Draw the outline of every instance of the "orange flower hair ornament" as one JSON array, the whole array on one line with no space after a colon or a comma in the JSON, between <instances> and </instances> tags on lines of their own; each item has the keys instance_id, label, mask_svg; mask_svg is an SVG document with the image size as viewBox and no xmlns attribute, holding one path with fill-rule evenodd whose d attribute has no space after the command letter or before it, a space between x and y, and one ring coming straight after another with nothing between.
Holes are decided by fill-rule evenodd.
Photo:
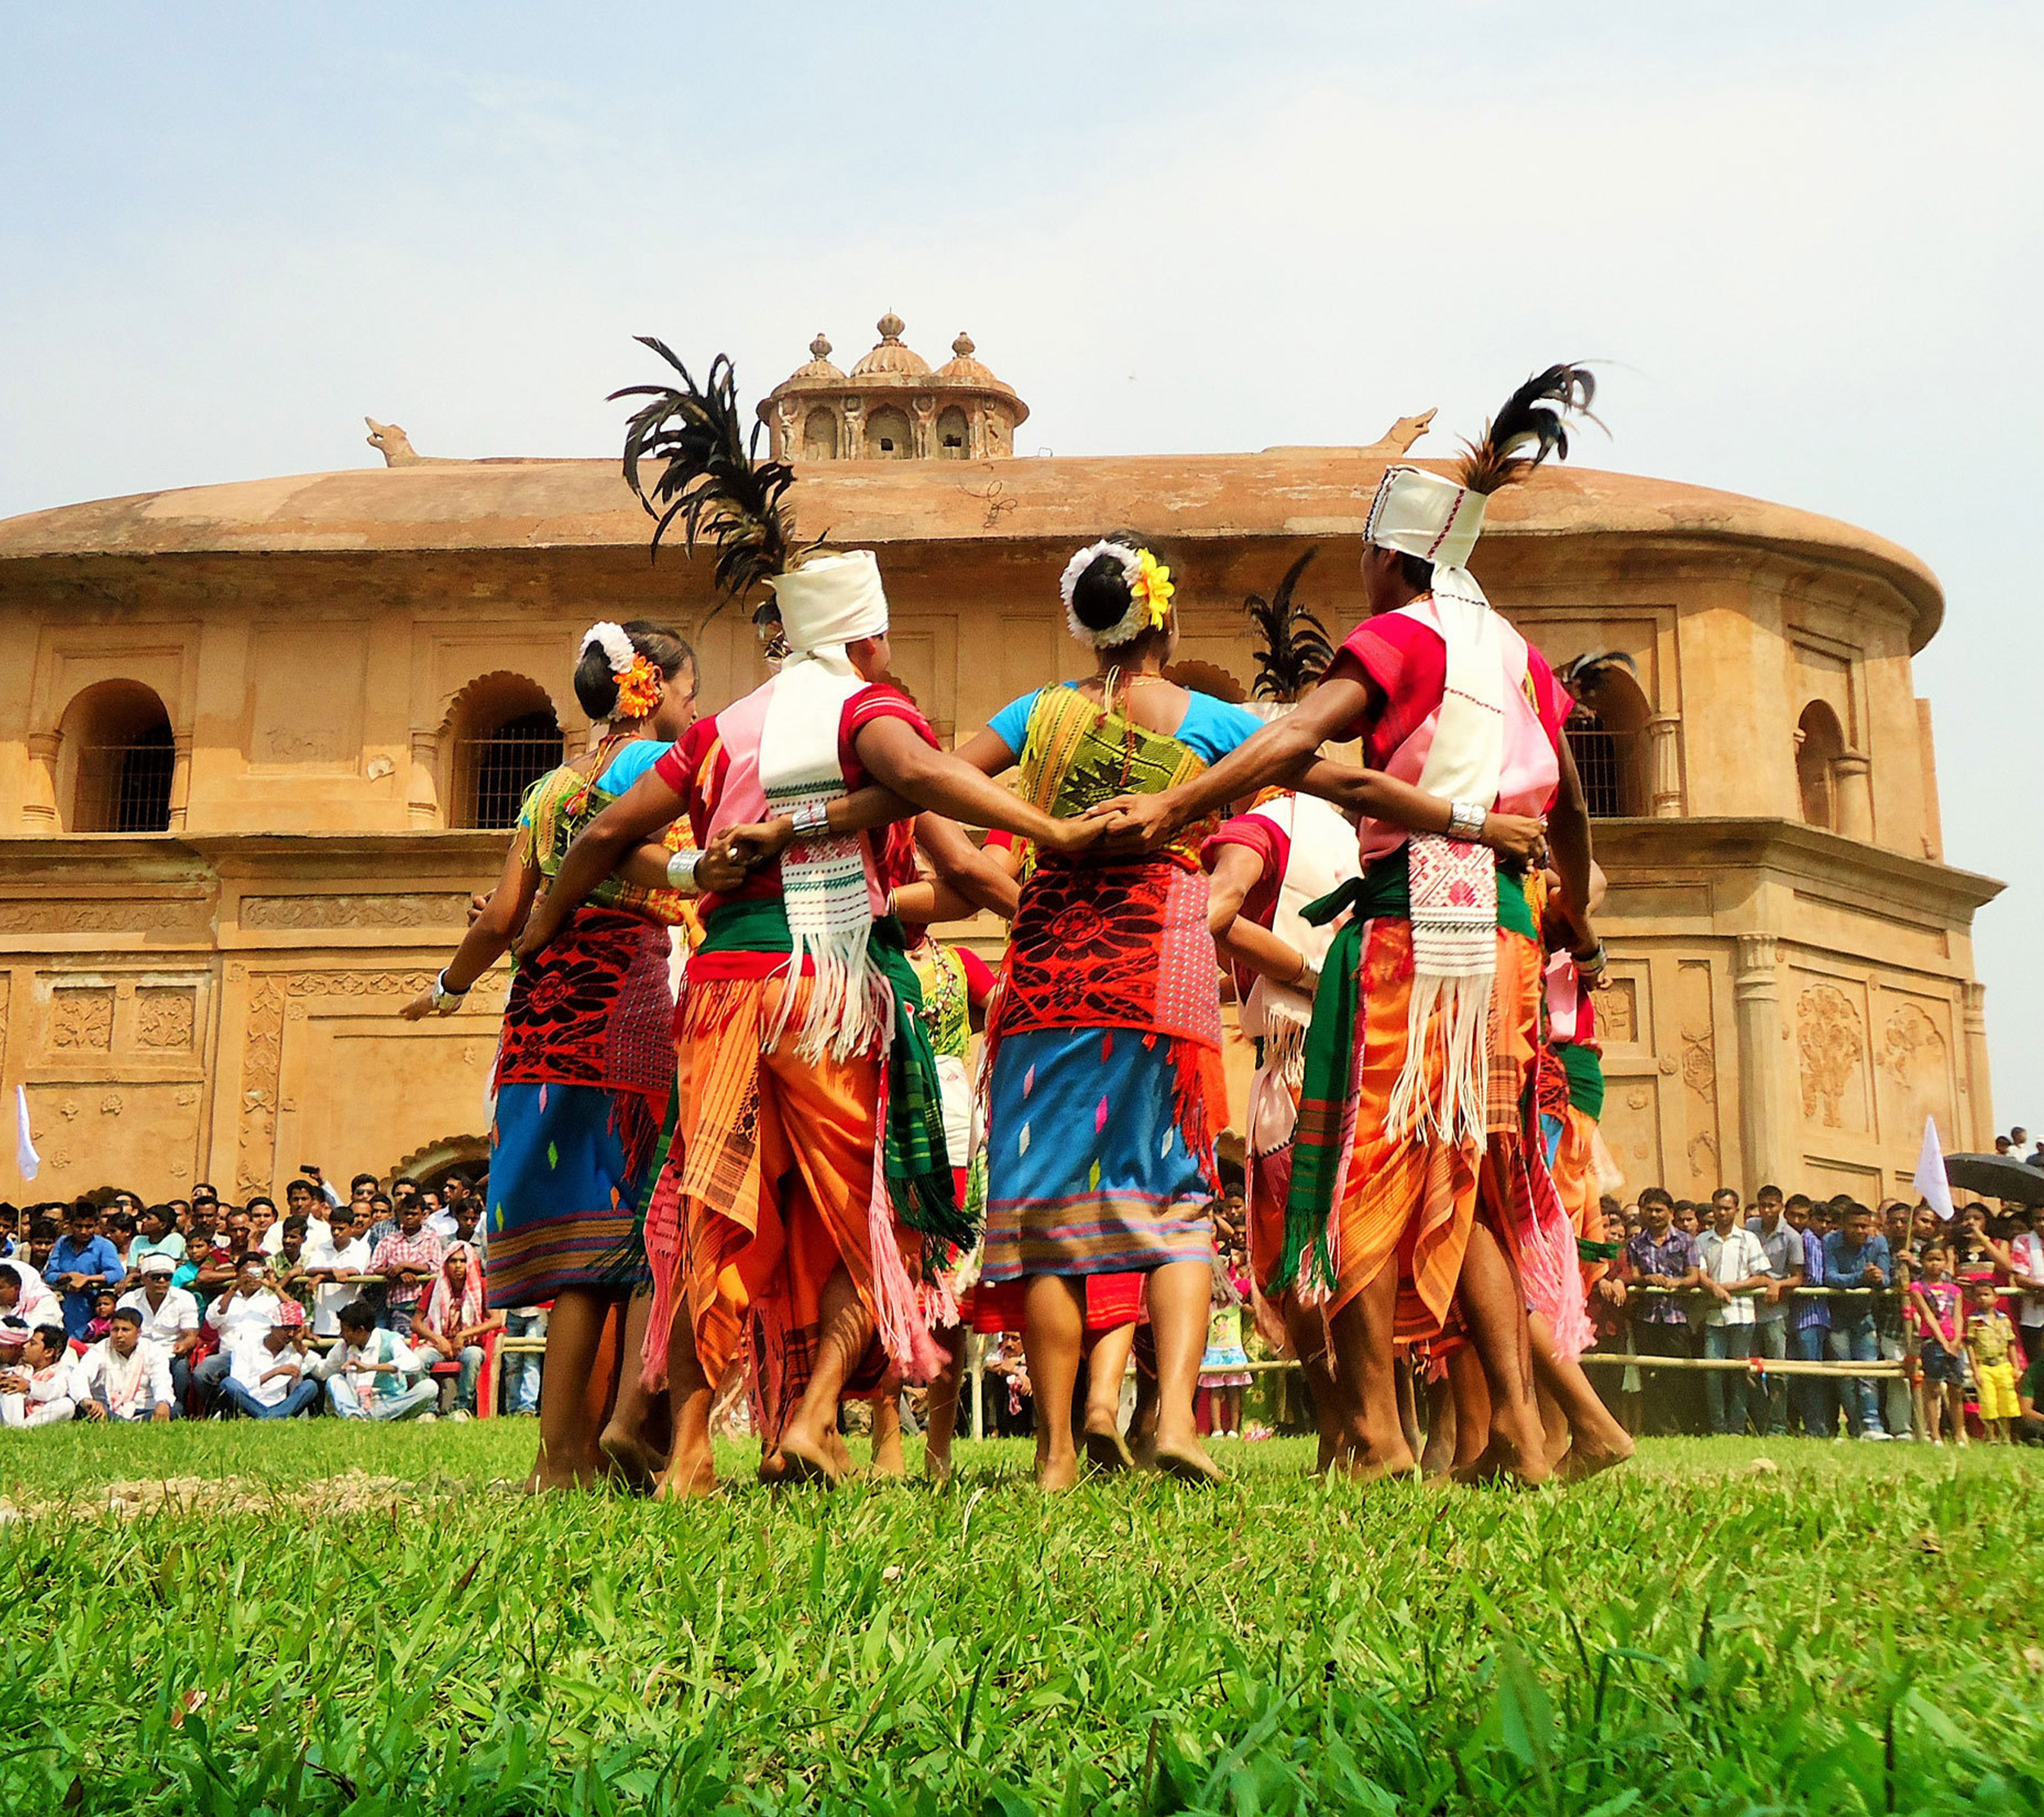
<instances>
[{"instance_id":1,"label":"orange flower hair ornament","mask_svg":"<svg viewBox=\"0 0 2044 1817\"><path fill-rule=\"evenodd\" d=\"M601 647L617 687L616 702L611 716L614 720L635 720L645 717L659 705L664 677L650 659L638 649L621 626L605 621L590 627L582 639L580 653L585 653L592 644Z\"/></svg>"}]
</instances>

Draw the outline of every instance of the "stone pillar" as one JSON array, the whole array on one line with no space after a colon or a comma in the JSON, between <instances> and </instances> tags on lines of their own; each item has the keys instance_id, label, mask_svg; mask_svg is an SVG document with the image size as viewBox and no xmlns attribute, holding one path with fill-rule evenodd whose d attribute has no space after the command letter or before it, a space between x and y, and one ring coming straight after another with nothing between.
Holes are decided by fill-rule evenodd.
<instances>
[{"instance_id":1,"label":"stone pillar","mask_svg":"<svg viewBox=\"0 0 2044 1817\"><path fill-rule=\"evenodd\" d=\"M1685 810L1681 765L1680 716L1662 712L1649 717L1645 728L1649 743L1648 769L1650 794L1649 813L1656 818L1681 817Z\"/></svg>"},{"instance_id":2,"label":"stone pillar","mask_svg":"<svg viewBox=\"0 0 2044 1817\"><path fill-rule=\"evenodd\" d=\"M1964 1028L1966 1049L1966 1078L1962 1082L1969 1100L1970 1130L1966 1133L1970 1147L1979 1151L1992 1151L1995 1130L1992 1116L1989 1057L1984 1010L1985 985L1970 980L1965 984Z\"/></svg>"},{"instance_id":3,"label":"stone pillar","mask_svg":"<svg viewBox=\"0 0 2044 1817\"><path fill-rule=\"evenodd\" d=\"M1739 935L1733 982L1738 1044L1743 1182L1749 1193L1764 1182L1787 1180L1793 1173L1789 1123L1782 1109L1787 1099L1789 1061L1781 1006L1776 936L1765 934Z\"/></svg>"},{"instance_id":4,"label":"stone pillar","mask_svg":"<svg viewBox=\"0 0 2044 1817\"><path fill-rule=\"evenodd\" d=\"M173 734L173 769L169 793L166 830L174 833L182 833L186 830L191 782L193 735L189 732Z\"/></svg>"},{"instance_id":5,"label":"stone pillar","mask_svg":"<svg viewBox=\"0 0 2044 1817\"><path fill-rule=\"evenodd\" d=\"M1874 836L1870 760L1862 755L1848 751L1833 760L1832 767L1836 831L1850 839L1871 843Z\"/></svg>"},{"instance_id":6,"label":"stone pillar","mask_svg":"<svg viewBox=\"0 0 2044 1817\"><path fill-rule=\"evenodd\" d=\"M407 792L407 823L412 828L437 828L442 824L437 783L438 737L435 732L413 730L410 741L410 767Z\"/></svg>"},{"instance_id":7,"label":"stone pillar","mask_svg":"<svg viewBox=\"0 0 2044 1817\"><path fill-rule=\"evenodd\" d=\"M56 831L61 823L57 799L57 771L62 739L58 731L29 734L26 742L29 760L26 776L23 809L24 830L30 832Z\"/></svg>"}]
</instances>

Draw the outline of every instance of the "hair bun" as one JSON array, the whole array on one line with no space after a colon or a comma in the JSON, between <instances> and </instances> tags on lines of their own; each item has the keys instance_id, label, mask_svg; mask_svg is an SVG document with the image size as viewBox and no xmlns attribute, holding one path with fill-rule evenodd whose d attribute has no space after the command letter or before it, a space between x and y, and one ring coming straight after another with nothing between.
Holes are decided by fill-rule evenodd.
<instances>
[{"instance_id":1,"label":"hair bun","mask_svg":"<svg viewBox=\"0 0 2044 1817\"><path fill-rule=\"evenodd\" d=\"M1071 609L1082 624L1097 633L1116 626L1127 613L1133 599L1123 563L1111 554L1101 554L1091 563L1072 586Z\"/></svg>"}]
</instances>

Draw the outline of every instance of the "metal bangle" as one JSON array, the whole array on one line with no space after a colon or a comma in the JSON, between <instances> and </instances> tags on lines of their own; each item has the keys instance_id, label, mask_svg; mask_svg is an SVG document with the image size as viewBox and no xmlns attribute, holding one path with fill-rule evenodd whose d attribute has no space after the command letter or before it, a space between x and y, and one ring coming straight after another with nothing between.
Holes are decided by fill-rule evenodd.
<instances>
[{"instance_id":1,"label":"metal bangle","mask_svg":"<svg viewBox=\"0 0 2044 1817\"><path fill-rule=\"evenodd\" d=\"M1591 953L1586 957L1571 953L1571 957L1579 973L1594 976L1605 970L1609 958L1604 941L1600 937Z\"/></svg>"},{"instance_id":2,"label":"metal bangle","mask_svg":"<svg viewBox=\"0 0 2044 1817\"><path fill-rule=\"evenodd\" d=\"M460 1008L468 993L467 987L459 992L450 989L446 982L446 970L444 967L434 980L433 989L433 1004L436 1012L442 1016L451 1015Z\"/></svg>"},{"instance_id":3,"label":"metal bangle","mask_svg":"<svg viewBox=\"0 0 2044 1817\"><path fill-rule=\"evenodd\" d=\"M1472 801L1451 801L1450 817L1446 835L1451 838L1468 842L1480 840L1488 811L1481 804Z\"/></svg>"},{"instance_id":4,"label":"metal bangle","mask_svg":"<svg viewBox=\"0 0 2044 1817\"><path fill-rule=\"evenodd\" d=\"M701 850L693 849L674 853L666 864L666 877L670 886L679 891L693 893L698 890L696 873L704 855Z\"/></svg>"},{"instance_id":5,"label":"metal bangle","mask_svg":"<svg viewBox=\"0 0 2044 1817\"><path fill-rule=\"evenodd\" d=\"M793 810L790 817L794 837L803 837L826 835L830 832L827 801L804 804Z\"/></svg>"}]
</instances>

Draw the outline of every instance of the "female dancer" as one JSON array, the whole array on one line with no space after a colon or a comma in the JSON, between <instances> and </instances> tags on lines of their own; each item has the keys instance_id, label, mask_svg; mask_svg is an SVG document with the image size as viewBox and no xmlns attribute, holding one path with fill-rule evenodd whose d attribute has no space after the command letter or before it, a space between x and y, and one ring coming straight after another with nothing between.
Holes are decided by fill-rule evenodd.
<instances>
[{"instance_id":1,"label":"female dancer","mask_svg":"<svg viewBox=\"0 0 2044 1817\"><path fill-rule=\"evenodd\" d=\"M616 877L598 890L549 947L514 971L498 1056L490 1167L488 1302L492 1311L553 1300L545 1353L539 1452L527 1486L536 1490L588 1485L609 1468L599 1442L617 1379L621 1423L636 1396L637 1370L598 1353L634 1283L616 1281L613 1258L630 1244L675 1088L667 929L682 918L682 894ZM594 626L584 639L573 679L578 702L604 731L594 750L546 774L527 793L497 889L437 981L401 1012L409 1021L457 1012L473 982L512 947L544 882L555 876L575 835L646 772L695 719L696 665L690 648L670 629L638 621ZM724 878L706 855L697 873L706 887Z\"/></svg>"}]
</instances>

